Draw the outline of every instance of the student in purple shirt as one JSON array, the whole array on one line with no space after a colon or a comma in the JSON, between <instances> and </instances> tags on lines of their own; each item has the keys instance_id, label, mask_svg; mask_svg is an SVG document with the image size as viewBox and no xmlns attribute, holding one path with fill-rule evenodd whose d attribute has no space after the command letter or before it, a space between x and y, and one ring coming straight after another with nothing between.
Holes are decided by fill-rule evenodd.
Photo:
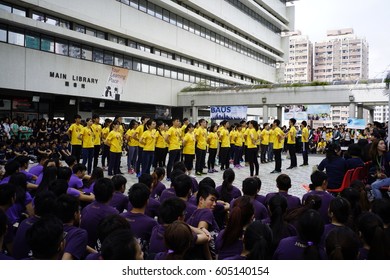
<instances>
[{"instance_id":1,"label":"student in purple shirt","mask_svg":"<svg viewBox=\"0 0 390 280\"><path fill-rule=\"evenodd\" d=\"M38 163L38 164L34 166L29 169L29 173L30 173L38 177L43 171L45 162L48 160L48 156L46 155L40 155L37 157Z\"/></svg>"},{"instance_id":2,"label":"student in purple shirt","mask_svg":"<svg viewBox=\"0 0 390 280\"><path fill-rule=\"evenodd\" d=\"M78 163L72 167L72 171L73 173L69 181L69 186L70 188L74 188L80 190L83 188L83 182L82 180L87 170L86 166Z\"/></svg>"},{"instance_id":3,"label":"student in purple shirt","mask_svg":"<svg viewBox=\"0 0 390 280\"><path fill-rule=\"evenodd\" d=\"M96 181L101 178L105 178L104 177L103 169L99 167L95 167L92 172L92 173L90 177L87 181L83 187L83 192L88 193L93 193L93 188L95 184Z\"/></svg>"},{"instance_id":4,"label":"student in purple shirt","mask_svg":"<svg viewBox=\"0 0 390 280\"><path fill-rule=\"evenodd\" d=\"M103 242L101 252L101 256L103 260L143 260L143 253L141 249L140 245L134 236L131 230L119 230L110 234Z\"/></svg>"},{"instance_id":5,"label":"student in purple shirt","mask_svg":"<svg viewBox=\"0 0 390 280\"><path fill-rule=\"evenodd\" d=\"M183 172L185 174L187 174L188 170L187 170L183 161L177 161L173 166L173 170L179 170ZM199 185L196 179L197 178L191 177L192 183L192 193L196 193L198 191L199 187Z\"/></svg>"},{"instance_id":6,"label":"student in purple shirt","mask_svg":"<svg viewBox=\"0 0 390 280\"><path fill-rule=\"evenodd\" d=\"M327 235L325 243L326 252L329 260L357 260L358 258L360 243L359 239L356 233L347 227L336 227Z\"/></svg>"},{"instance_id":7,"label":"student in purple shirt","mask_svg":"<svg viewBox=\"0 0 390 280\"><path fill-rule=\"evenodd\" d=\"M192 183L190 176L189 176L185 174L181 174L181 175L174 177L173 182L172 180L172 185L175 190L176 196L183 200L186 204L186 211L185 220L187 220L193 213L196 209L197 207L194 205L188 202L188 198L190 194ZM172 179L172 175L171 173L171 177Z\"/></svg>"},{"instance_id":8,"label":"student in purple shirt","mask_svg":"<svg viewBox=\"0 0 390 280\"><path fill-rule=\"evenodd\" d=\"M4 238L7 231L7 217L4 211L0 208L0 261L3 260L13 260L13 258L7 255L2 252Z\"/></svg>"},{"instance_id":9,"label":"student in purple shirt","mask_svg":"<svg viewBox=\"0 0 390 280\"><path fill-rule=\"evenodd\" d=\"M20 166L20 172L24 173L26 175L27 179L27 181L34 183L37 178L37 176L27 171L29 164L29 160L28 156L19 156L14 159L17 160L19 162Z\"/></svg>"},{"instance_id":10,"label":"student in purple shirt","mask_svg":"<svg viewBox=\"0 0 390 280\"><path fill-rule=\"evenodd\" d=\"M145 184L141 183L136 183L129 189L128 193L129 201L133 207L130 211L120 214L128 221L135 236L140 239L142 250L146 254L148 251L149 243L153 227L157 225L157 222L152 218L144 214L149 198L150 194L150 190Z\"/></svg>"},{"instance_id":11,"label":"student in purple shirt","mask_svg":"<svg viewBox=\"0 0 390 280\"><path fill-rule=\"evenodd\" d=\"M254 210L254 214L255 220L260 220L267 219L269 216L267 208L261 203L257 200L255 198L257 193L258 187L258 182L256 178L254 177L249 177L244 180L242 184L242 189L243 193L251 198L251 203L253 204Z\"/></svg>"},{"instance_id":12,"label":"student in purple shirt","mask_svg":"<svg viewBox=\"0 0 390 280\"><path fill-rule=\"evenodd\" d=\"M153 179L153 181L151 193L151 198L158 199L161 195L161 194L166 188L166 187L161 181L164 179L165 175L165 169L161 167L156 167L152 175Z\"/></svg>"},{"instance_id":13,"label":"student in purple shirt","mask_svg":"<svg viewBox=\"0 0 390 280\"><path fill-rule=\"evenodd\" d=\"M8 183L11 175L17 172L19 172L20 165L18 161L12 160L8 162L7 162L5 166L4 165L5 173L0 183L1 184L3 184Z\"/></svg>"},{"instance_id":14,"label":"student in purple shirt","mask_svg":"<svg viewBox=\"0 0 390 280\"><path fill-rule=\"evenodd\" d=\"M271 229L265 224L258 220L253 222L246 228L243 239L243 249L241 254L226 258L223 260L268 260L272 258L271 246L273 237Z\"/></svg>"},{"instance_id":15,"label":"student in purple shirt","mask_svg":"<svg viewBox=\"0 0 390 280\"><path fill-rule=\"evenodd\" d=\"M216 184L214 180L213 179L209 177L204 177L199 183L199 188L203 186L208 185L215 189L216 188ZM192 195L189 199L189 202L194 205L197 206L197 198L196 200L197 193L192 193Z\"/></svg>"},{"instance_id":16,"label":"student in purple shirt","mask_svg":"<svg viewBox=\"0 0 390 280\"><path fill-rule=\"evenodd\" d=\"M110 206L111 206L117 209L119 213L123 213L124 210L127 209L129 203L128 198L124 193L126 189L127 180L124 176L120 175L114 175L111 179L114 185L114 191L113 196L110 202Z\"/></svg>"},{"instance_id":17,"label":"student in purple shirt","mask_svg":"<svg viewBox=\"0 0 390 280\"><path fill-rule=\"evenodd\" d=\"M0 209L5 213L13 204L15 200L15 186L11 184L1 184L0 187ZM3 243L3 247L0 247L0 248L4 248L11 252L12 248L12 244L14 237L14 232L13 224L8 220L10 219L6 219L7 225L6 234L5 232Z\"/></svg>"},{"instance_id":18,"label":"student in purple shirt","mask_svg":"<svg viewBox=\"0 0 390 280\"><path fill-rule=\"evenodd\" d=\"M56 166L49 166L45 168L42 174L42 179L39 184L37 188L36 193L40 193L39 192L48 190L49 186L49 184L53 181L57 179L57 170L58 170Z\"/></svg>"},{"instance_id":19,"label":"student in purple shirt","mask_svg":"<svg viewBox=\"0 0 390 280\"><path fill-rule=\"evenodd\" d=\"M219 199L228 203L229 203L234 199L240 196L241 196L241 192L237 187L233 186L233 183L235 179L235 174L233 170L234 169L228 168L224 171L223 176L223 181L222 185L217 187L216 190L219 196Z\"/></svg>"},{"instance_id":20,"label":"student in purple shirt","mask_svg":"<svg viewBox=\"0 0 390 280\"><path fill-rule=\"evenodd\" d=\"M113 184L111 180L107 178L103 178L96 181L94 188L95 201L88 205L83 209L81 213L81 218L80 227L84 229L88 232L88 245L93 248L95 248L97 239L96 230L97 226L102 219L107 216L113 214L118 214L118 212L115 208L110 206L109 202L113 196L114 188Z\"/></svg>"},{"instance_id":21,"label":"student in purple shirt","mask_svg":"<svg viewBox=\"0 0 390 280\"><path fill-rule=\"evenodd\" d=\"M175 178L180 175L184 174L186 173L179 169L174 169L171 173L171 186L163 191L159 199L160 203L164 202L167 199L171 197L175 197L176 195L175 190L172 183Z\"/></svg>"},{"instance_id":22,"label":"student in purple shirt","mask_svg":"<svg viewBox=\"0 0 390 280\"><path fill-rule=\"evenodd\" d=\"M65 236L62 222L56 217L52 215L49 215L40 219L29 228L26 232L26 238L27 242L31 249L32 255L30 259L39 260L57 260L61 257L61 253L64 248L64 240Z\"/></svg>"},{"instance_id":23,"label":"student in purple shirt","mask_svg":"<svg viewBox=\"0 0 390 280\"><path fill-rule=\"evenodd\" d=\"M65 246L62 257L62 260L79 260L84 258L87 252L88 233L83 229L79 228L80 219L80 215L79 202L77 198L64 194L57 199L57 204L56 215L63 222L64 230L67 234L65 238Z\"/></svg>"},{"instance_id":24,"label":"student in purple shirt","mask_svg":"<svg viewBox=\"0 0 390 280\"><path fill-rule=\"evenodd\" d=\"M314 171L310 177L311 178L310 191L304 195L303 194L302 200L305 204L308 197L308 196L317 195L321 200L321 205L319 211L322 218L325 224L329 223L330 221L328 214L328 210L330 202L334 199L334 196L326 192L328 176L324 172L320 171Z\"/></svg>"},{"instance_id":25,"label":"student in purple shirt","mask_svg":"<svg viewBox=\"0 0 390 280\"><path fill-rule=\"evenodd\" d=\"M288 175L284 174L282 174L277 177L276 181L276 185L279 191L276 193L268 193L266 196L266 203L267 205L271 197L278 193L281 195L286 197L288 206L287 210L292 210L301 206L301 203L300 198L292 195L288 194L288 191L291 187L291 179Z\"/></svg>"},{"instance_id":26,"label":"student in purple shirt","mask_svg":"<svg viewBox=\"0 0 390 280\"><path fill-rule=\"evenodd\" d=\"M257 184L257 190L256 194L255 199L256 200L263 204L264 206L266 205L265 200L266 202L266 197L262 195L259 194L260 190L261 190L262 182L259 177L253 177L255 180Z\"/></svg>"},{"instance_id":27,"label":"student in purple shirt","mask_svg":"<svg viewBox=\"0 0 390 280\"><path fill-rule=\"evenodd\" d=\"M319 213L313 209L309 209L300 216L298 223L298 236L287 237L281 240L273 256L273 259L280 260L315 260L326 259L326 255L324 249L320 245L321 239L324 229L324 224Z\"/></svg>"},{"instance_id":28,"label":"student in purple shirt","mask_svg":"<svg viewBox=\"0 0 390 280\"><path fill-rule=\"evenodd\" d=\"M158 217L158 209L160 205L159 201L155 199L150 197L147 204L145 211L145 215L146 215L152 218ZM144 173L140 175L138 179L139 183L142 183L146 185L151 192L152 185L153 183L153 179L152 175L145 173ZM131 203L129 201L128 206L128 211L131 211L132 207Z\"/></svg>"},{"instance_id":29,"label":"student in purple shirt","mask_svg":"<svg viewBox=\"0 0 390 280\"><path fill-rule=\"evenodd\" d=\"M249 196L242 196L236 199L235 199L231 209L228 221L225 229L221 230L216 240L216 250L218 254L218 259L225 259L225 258L240 254L243 248L242 239L245 229L250 223L254 217L254 209L253 205Z\"/></svg>"},{"instance_id":30,"label":"student in purple shirt","mask_svg":"<svg viewBox=\"0 0 390 280\"><path fill-rule=\"evenodd\" d=\"M354 169L358 167L364 167L364 162L361 158L362 154L362 150L360 146L357 144L351 144L350 146L349 144L348 150L347 152L350 157L351 158L346 159L346 170Z\"/></svg>"}]
</instances>

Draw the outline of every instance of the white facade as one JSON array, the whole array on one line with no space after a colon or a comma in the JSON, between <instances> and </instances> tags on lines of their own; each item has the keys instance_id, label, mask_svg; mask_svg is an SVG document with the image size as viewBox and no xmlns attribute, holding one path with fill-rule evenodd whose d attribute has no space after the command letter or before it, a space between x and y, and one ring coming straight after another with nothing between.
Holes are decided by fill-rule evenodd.
<instances>
[{"instance_id":1,"label":"white facade","mask_svg":"<svg viewBox=\"0 0 390 280\"><path fill-rule=\"evenodd\" d=\"M167 106L177 106L177 93L187 86L198 84L206 84L212 86L224 86L238 84L254 84L260 81L276 82L276 63L284 61L287 51L287 40L280 35L282 31L288 31L294 27L294 6L287 7L285 1L273 0L256 1L218 0L171 1L167 0L82 0L49 0L45 1L26 0L18 1L0 2L0 72L0 93L3 99L9 90L100 99L114 99L114 95L106 97L105 92L110 76L121 69L127 69L129 73L121 72L124 77L117 97L120 101Z\"/></svg>"},{"instance_id":2,"label":"white facade","mask_svg":"<svg viewBox=\"0 0 390 280\"><path fill-rule=\"evenodd\" d=\"M389 118L389 106L385 105L387 106L375 106L374 115L374 121L377 121L381 123L388 122Z\"/></svg>"}]
</instances>

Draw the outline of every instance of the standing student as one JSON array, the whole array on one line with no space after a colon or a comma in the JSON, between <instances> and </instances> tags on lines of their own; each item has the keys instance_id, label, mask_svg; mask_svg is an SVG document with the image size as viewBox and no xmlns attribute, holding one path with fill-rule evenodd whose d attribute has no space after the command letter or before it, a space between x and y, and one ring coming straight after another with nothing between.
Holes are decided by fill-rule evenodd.
<instances>
[{"instance_id":1,"label":"standing student","mask_svg":"<svg viewBox=\"0 0 390 280\"><path fill-rule=\"evenodd\" d=\"M234 149L234 167L237 168L241 168L240 161L242 157L243 149L243 145L244 141L243 132L242 126L238 124L235 124L236 128L235 136Z\"/></svg>"},{"instance_id":2,"label":"standing student","mask_svg":"<svg viewBox=\"0 0 390 280\"><path fill-rule=\"evenodd\" d=\"M188 175L190 175L192 171L193 167L193 163L195 155L195 141L196 143L194 132L194 127L190 122L186 127L184 131L185 133L183 140L183 149L184 163L188 173ZM196 172L196 175L201 175L201 173ZM198 156L197 159L198 161Z\"/></svg>"},{"instance_id":3,"label":"standing student","mask_svg":"<svg viewBox=\"0 0 390 280\"><path fill-rule=\"evenodd\" d=\"M219 131L219 139L221 143L219 154L219 159L221 168L221 172L222 171L226 169L229 168L229 160L230 140L229 133L228 128L229 130L230 125L228 121L224 120L220 124L221 127Z\"/></svg>"},{"instance_id":4,"label":"standing student","mask_svg":"<svg viewBox=\"0 0 390 280\"><path fill-rule=\"evenodd\" d=\"M209 155L207 163L208 169L208 173L211 173L218 172L215 168L215 161L217 152L218 144L218 136L216 132L218 127L216 123L212 123L210 128L210 132L207 137L207 142L209 146Z\"/></svg>"},{"instance_id":5,"label":"standing student","mask_svg":"<svg viewBox=\"0 0 390 280\"><path fill-rule=\"evenodd\" d=\"M114 121L113 124L113 129L109 134L106 139L106 145L107 143L110 147L110 160L108 170L108 176L112 176L118 174L122 174L120 170L120 163L122 152L122 136L120 132L119 131L120 122L118 121Z\"/></svg>"},{"instance_id":6,"label":"standing student","mask_svg":"<svg viewBox=\"0 0 390 280\"><path fill-rule=\"evenodd\" d=\"M180 160L180 152L181 142L182 140L180 126L180 122L178 118L174 118L172 121L172 125L166 133L165 138L166 141L168 145L169 156L167 168L167 180L170 180L170 177L174 163L175 163Z\"/></svg>"},{"instance_id":7,"label":"standing student","mask_svg":"<svg viewBox=\"0 0 390 280\"><path fill-rule=\"evenodd\" d=\"M138 150L138 157L136 165L136 169L137 177L139 177L141 173L141 167L143 152L143 147L144 147L142 143L139 143ZM135 138L138 142L144 131L144 126L149 119L148 117L144 116L142 116L141 119L141 123L136 129L136 130Z\"/></svg>"},{"instance_id":8,"label":"standing student","mask_svg":"<svg viewBox=\"0 0 390 280\"><path fill-rule=\"evenodd\" d=\"M296 147L296 136L297 132L295 127L296 119L292 118L289 121L289 130L287 134L287 147L290 157L290 166L286 169L291 169L297 167Z\"/></svg>"},{"instance_id":9,"label":"standing student","mask_svg":"<svg viewBox=\"0 0 390 280\"><path fill-rule=\"evenodd\" d=\"M302 136L301 140L302 144L302 150L303 164L299 166L307 166L308 164L309 143L309 132L307 127L307 123L306 121L302 121L301 124Z\"/></svg>"},{"instance_id":10,"label":"standing student","mask_svg":"<svg viewBox=\"0 0 390 280\"><path fill-rule=\"evenodd\" d=\"M93 124L92 124L91 128L93 132L94 136L94 149L93 164L93 168L96 168L98 164L98 159L100 152L101 148L102 128L100 124L100 119L99 115L95 114L92 117Z\"/></svg>"},{"instance_id":11,"label":"standing student","mask_svg":"<svg viewBox=\"0 0 390 280\"><path fill-rule=\"evenodd\" d=\"M264 123L263 128L260 135L261 153L261 163L266 163L269 161L269 157L268 156L268 161L266 159L266 155L268 151L269 139L270 138L269 123Z\"/></svg>"},{"instance_id":12,"label":"standing student","mask_svg":"<svg viewBox=\"0 0 390 280\"><path fill-rule=\"evenodd\" d=\"M91 174L92 168L92 164L94 153L94 133L92 129L92 123L93 123L91 118L87 118L86 121L86 125L82 130L79 135L79 139L83 140L82 141L82 164L87 166L88 174Z\"/></svg>"},{"instance_id":13,"label":"standing student","mask_svg":"<svg viewBox=\"0 0 390 280\"><path fill-rule=\"evenodd\" d=\"M102 130L102 140L103 144L102 159L102 166L103 170L107 170L106 164L105 163L106 158L107 160L107 165L109 165L109 154L110 148L106 143L106 139L110 131L110 128L112 121L111 119L105 119L104 127Z\"/></svg>"},{"instance_id":14,"label":"standing student","mask_svg":"<svg viewBox=\"0 0 390 280\"><path fill-rule=\"evenodd\" d=\"M164 138L165 134L165 126L164 122L160 121L159 120L156 124L156 141L155 154L153 166L155 169L158 167L164 168L165 164L165 158L167 145Z\"/></svg>"},{"instance_id":15,"label":"standing student","mask_svg":"<svg viewBox=\"0 0 390 280\"><path fill-rule=\"evenodd\" d=\"M276 119L275 119L273 123L274 138L273 147L273 151L275 158L275 169L270 173L281 173L282 161L281 155L283 147L284 141L284 134L280 127L280 120Z\"/></svg>"},{"instance_id":16,"label":"standing student","mask_svg":"<svg viewBox=\"0 0 390 280\"><path fill-rule=\"evenodd\" d=\"M139 141L137 140L135 136L136 134L136 130L138 126L138 122L135 120L131 120L129 127L129 128L124 136L127 142L127 147L128 151L127 160L128 173L130 174L134 174L136 166L135 166L137 158L138 152Z\"/></svg>"},{"instance_id":17,"label":"standing student","mask_svg":"<svg viewBox=\"0 0 390 280\"><path fill-rule=\"evenodd\" d=\"M153 162L155 150L156 136L156 132L155 128L157 123L153 120L150 119L146 122L145 127L146 129L139 140L142 145L144 145L143 149L142 168L142 173L150 174L150 170Z\"/></svg>"},{"instance_id":18,"label":"standing student","mask_svg":"<svg viewBox=\"0 0 390 280\"><path fill-rule=\"evenodd\" d=\"M259 174L259 164L257 158L257 154L258 134L257 132L258 126L257 122L253 120L252 119L249 123L248 128L248 132L246 140L247 146L247 156L246 160L248 161L250 169L250 176L258 176Z\"/></svg>"},{"instance_id":19,"label":"standing student","mask_svg":"<svg viewBox=\"0 0 390 280\"><path fill-rule=\"evenodd\" d=\"M72 155L76 157L77 163L79 163L81 156L82 145L82 141L79 137L79 135L83 129L83 127L81 124L81 116L76 114L74 118L75 122L68 128L67 133L71 139L70 143L72 147Z\"/></svg>"},{"instance_id":20,"label":"standing student","mask_svg":"<svg viewBox=\"0 0 390 280\"><path fill-rule=\"evenodd\" d=\"M205 173L203 173L203 168L205 165L206 152L207 144L207 128L206 130L207 123L205 119L201 119L198 123L199 123L199 127L198 128L195 132L196 146L196 166L195 170L197 175L201 175Z\"/></svg>"}]
</instances>

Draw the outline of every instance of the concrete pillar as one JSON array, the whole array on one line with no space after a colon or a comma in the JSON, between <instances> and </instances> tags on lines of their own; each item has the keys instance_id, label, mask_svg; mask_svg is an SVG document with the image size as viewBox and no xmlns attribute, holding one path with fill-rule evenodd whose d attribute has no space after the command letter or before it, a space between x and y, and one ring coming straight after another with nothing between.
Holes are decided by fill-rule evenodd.
<instances>
[{"instance_id":1,"label":"concrete pillar","mask_svg":"<svg viewBox=\"0 0 390 280\"><path fill-rule=\"evenodd\" d=\"M277 119L279 119L282 123L282 119L283 107L279 106L277 106Z\"/></svg>"},{"instance_id":2,"label":"concrete pillar","mask_svg":"<svg viewBox=\"0 0 390 280\"><path fill-rule=\"evenodd\" d=\"M268 115L268 105L264 104L263 107L263 123L267 123L268 121L269 116Z\"/></svg>"},{"instance_id":3,"label":"concrete pillar","mask_svg":"<svg viewBox=\"0 0 390 280\"><path fill-rule=\"evenodd\" d=\"M355 118L356 106L356 104L354 103L350 103L349 108L349 118Z\"/></svg>"},{"instance_id":4,"label":"concrete pillar","mask_svg":"<svg viewBox=\"0 0 390 280\"><path fill-rule=\"evenodd\" d=\"M357 110L357 119L363 119L363 105L359 104L358 103Z\"/></svg>"},{"instance_id":5,"label":"concrete pillar","mask_svg":"<svg viewBox=\"0 0 390 280\"><path fill-rule=\"evenodd\" d=\"M192 111L191 122L194 123L198 121L198 107L194 106L192 106Z\"/></svg>"},{"instance_id":6,"label":"concrete pillar","mask_svg":"<svg viewBox=\"0 0 390 280\"><path fill-rule=\"evenodd\" d=\"M370 123L373 123L374 119L374 109L370 109L369 111Z\"/></svg>"}]
</instances>

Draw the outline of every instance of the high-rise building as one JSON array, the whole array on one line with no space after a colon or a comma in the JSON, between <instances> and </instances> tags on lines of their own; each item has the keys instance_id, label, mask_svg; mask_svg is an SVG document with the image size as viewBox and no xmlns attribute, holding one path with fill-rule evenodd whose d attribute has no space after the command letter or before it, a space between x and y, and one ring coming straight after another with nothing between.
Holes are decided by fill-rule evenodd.
<instances>
[{"instance_id":1,"label":"high-rise building","mask_svg":"<svg viewBox=\"0 0 390 280\"><path fill-rule=\"evenodd\" d=\"M314 58L314 81L321 81L332 82L337 81L348 81L367 80L369 75L368 60L369 49L367 41L363 38L359 37L355 35L352 28L347 29L331 30L327 32L327 37L325 41L315 43Z\"/></svg>"},{"instance_id":2,"label":"high-rise building","mask_svg":"<svg viewBox=\"0 0 390 280\"><path fill-rule=\"evenodd\" d=\"M311 42L307 36L303 36L300 31L296 31L289 34L289 44L288 61L285 66L284 73L284 82L289 83L303 83L312 81L313 69L313 46Z\"/></svg>"},{"instance_id":3,"label":"high-rise building","mask_svg":"<svg viewBox=\"0 0 390 280\"><path fill-rule=\"evenodd\" d=\"M374 115L374 121L377 121L381 123L388 122L389 118L389 106L387 105L385 106L375 106Z\"/></svg>"},{"instance_id":4,"label":"high-rise building","mask_svg":"<svg viewBox=\"0 0 390 280\"><path fill-rule=\"evenodd\" d=\"M10 106L0 107L0 116L15 115L32 118L44 115L59 116L80 111L114 114L125 111L127 116L151 115L156 106L175 107L177 103L177 93L186 87L201 84L220 86L265 82L276 83L276 63L284 61L288 50L288 40L280 34L294 29L294 6L287 0L257 0L251 1L229 0L190 0L186 1L170 0L51 0L42 1L30 0L16 1L0 0L0 99Z\"/></svg>"}]
</instances>

